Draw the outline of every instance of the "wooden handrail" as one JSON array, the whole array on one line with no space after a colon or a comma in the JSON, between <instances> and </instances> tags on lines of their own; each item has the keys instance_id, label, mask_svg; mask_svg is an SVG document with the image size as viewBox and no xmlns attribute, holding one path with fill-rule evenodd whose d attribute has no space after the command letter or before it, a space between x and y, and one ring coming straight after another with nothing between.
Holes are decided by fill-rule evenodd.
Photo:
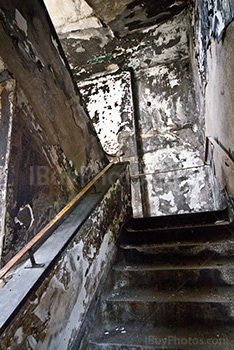
<instances>
[{"instance_id":1,"label":"wooden handrail","mask_svg":"<svg viewBox=\"0 0 234 350\"><path fill-rule=\"evenodd\" d=\"M17 262L36 245L56 223L67 213L69 209L71 209L84 194L94 185L97 181L123 154L120 154L115 157L100 173L96 176L77 194L59 213L29 242L0 270L0 279L2 279L6 274L8 272L14 267Z\"/></svg>"},{"instance_id":2,"label":"wooden handrail","mask_svg":"<svg viewBox=\"0 0 234 350\"><path fill-rule=\"evenodd\" d=\"M214 138L207 136L208 144L210 143L215 147L216 147L219 153L221 154L224 161L230 168L233 172L234 170L234 163L232 159L230 157L227 151L219 144L217 142ZM208 159L208 154L207 156ZM206 152L208 153L208 151Z\"/></svg>"}]
</instances>

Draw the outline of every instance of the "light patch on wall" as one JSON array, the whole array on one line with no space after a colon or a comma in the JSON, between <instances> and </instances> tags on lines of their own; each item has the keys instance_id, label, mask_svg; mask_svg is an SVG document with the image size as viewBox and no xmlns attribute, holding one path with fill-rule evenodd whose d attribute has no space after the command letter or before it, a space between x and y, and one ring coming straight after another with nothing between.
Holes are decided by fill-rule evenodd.
<instances>
[{"instance_id":1,"label":"light patch on wall","mask_svg":"<svg viewBox=\"0 0 234 350\"><path fill-rule=\"evenodd\" d=\"M15 11L15 17L17 25L25 34L27 36L28 27L27 25L27 21L25 19L17 9Z\"/></svg>"},{"instance_id":2,"label":"light patch on wall","mask_svg":"<svg viewBox=\"0 0 234 350\"><path fill-rule=\"evenodd\" d=\"M93 11L91 7L83 0L66 0L68 1L60 0L45 0L45 3L54 25L56 29L58 29L68 23L74 23L81 19L85 18L91 15Z\"/></svg>"},{"instance_id":3,"label":"light patch on wall","mask_svg":"<svg viewBox=\"0 0 234 350\"><path fill-rule=\"evenodd\" d=\"M12 132L13 116L13 107L14 93L15 83L12 79L4 83L4 85L0 84L1 95L0 96L0 130L1 134L0 145L1 145L0 150L0 257L1 257L3 246L3 242L5 231L6 200L7 196L8 171L9 167L9 162L11 143ZM7 97L3 98L3 92L8 93ZM4 115L2 115L2 111L4 111Z\"/></svg>"},{"instance_id":4,"label":"light patch on wall","mask_svg":"<svg viewBox=\"0 0 234 350\"><path fill-rule=\"evenodd\" d=\"M167 147L163 149L156 150L152 152L148 152L144 154L145 172L166 171L171 169L191 167L195 166L199 166L203 165L203 161L200 157L199 151L195 151L191 148L189 144L181 144L175 147Z\"/></svg>"},{"instance_id":5,"label":"light patch on wall","mask_svg":"<svg viewBox=\"0 0 234 350\"><path fill-rule=\"evenodd\" d=\"M208 168L200 168L196 169L184 170L162 174L147 176L149 195L151 215L156 216L182 214L190 212L196 212L214 210L214 206L210 183L209 184Z\"/></svg>"},{"instance_id":6,"label":"light patch on wall","mask_svg":"<svg viewBox=\"0 0 234 350\"><path fill-rule=\"evenodd\" d=\"M121 160L130 162L131 173L139 173L139 169L136 142L136 135L134 119L134 112L131 85L131 77L129 72L124 72L117 75L107 75L103 77L84 82L78 84L85 104L93 124L104 150L109 154L114 154L118 152L123 152L125 153ZM141 194L139 181L135 180L131 185L133 214L136 217L142 216ZM112 69L117 68L116 64L111 66Z\"/></svg>"},{"instance_id":7,"label":"light patch on wall","mask_svg":"<svg viewBox=\"0 0 234 350\"><path fill-rule=\"evenodd\" d=\"M0 72L1 72L6 69L6 67L1 57L0 58ZM0 88L0 95L1 93L1 86Z\"/></svg>"},{"instance_id":8,"label":"light patch on wall","mask_svg":"<svg viewBox=\"0 0 234 350\"><path fill-rule=\"evenodd\" d=\"M111 76L101 78L91 81L84 82L79 84L78 85L84 98L88 98L87 108L91 119L104 149L108 154L114 154L121 150L123 146L119 135L121 129L121 132L131 134L134 132L130 127L129 118L131 121L132 115L132 106L127 103L124 105L125 94L127 87L125 82L129 77L129 73L124 73L119 76ZM126 114L126 119L122 118L124 113ZM91 89L87 87L91 85Z\"/></svg>"},{"instance_id":9,"label":"light patch on wall","mask_svg":"<svg viewBox=\"0 0 234 350\"><path fill-rule=\"evenodd\" d=\"M89 28L99 28L103 26L97 17L93 15L93 11L91 7L87 3L85 0L45 0L46 6L56 30L58 34L62 34L84 29Z\"/></svg>"}]
</instances>

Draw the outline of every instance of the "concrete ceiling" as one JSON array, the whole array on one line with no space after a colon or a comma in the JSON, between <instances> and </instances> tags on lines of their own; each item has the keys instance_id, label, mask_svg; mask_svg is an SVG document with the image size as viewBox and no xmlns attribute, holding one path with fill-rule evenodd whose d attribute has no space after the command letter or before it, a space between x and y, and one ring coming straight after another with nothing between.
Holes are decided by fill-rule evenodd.
<instances>
[{"instance_id":1,"label":"concrete ceiling","mask_svg":"<svg viewBox=\"0 0 234 350\"><path fill-rule=\"evenodd\" d=\"M115 34L122 37L127 35L133 31L138 31L166 20L179 13L183 9L186 4L187 0L181 0L177 1L173 0L124 0L108 0L104 1L96 0L87 0L88 4L93 8L97 16L98 16L102 19L104 23L108 24Z\"/></svg>"},{"instance_id":2,"label":"concrete ceiling","mask_svg":"<svg viewBox=\"0 0 234 350\"><path fill-rule=\"evenodd\" d=\"M75 78L79 81L98 74L104 71L111 72L116 71L125 65L127 57L131 55L134 50L146 45L151 45L150 42L146 42L151 30L182 12L186 6L189 0L107 0L103 1L99 0L44 0L69 62Z\"/></svg>"}]
</instances>

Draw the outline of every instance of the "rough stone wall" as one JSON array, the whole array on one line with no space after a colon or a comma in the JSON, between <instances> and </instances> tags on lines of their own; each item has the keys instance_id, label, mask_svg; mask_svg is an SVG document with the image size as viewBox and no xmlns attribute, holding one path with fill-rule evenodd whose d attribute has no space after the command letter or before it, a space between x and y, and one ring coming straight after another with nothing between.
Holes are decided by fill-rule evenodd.
<instances>
[{"instance_id":1,"label":"rough stone wall","mask_svg":"<svg viewBox=\"0 0 234 350\"><path fill-rule=\"evenodd\" d=\"M0 345L1 349L33 350L60 350L70 349L79 331L86 313L102 276L108 265L112 260L115 250L115 243L120 227L130 213L129 179L124 171L117 181L113 184L71 242L62 255L54 264L52 269L43 280L37 291L33 292L19 313L1 336Z\"/></svg>"},{"instance_id":2,"label":"rough stone wall","mask_svg":"<svg viewBox=\"0 0 234 350\"><path fill-rule=\"evenodd\" d=\"M214 138L226 151L233 161L234 148L233 127L234 120L233 117L234 110L233 97L234 87L233 83L234 79L234 53L233 49L234 41L233 32L234 2L229 0L221 1L203 1L201 0L196 2L193 26L195 60L198 64L198 69L195 73L200 79L197 85L198 95L200 95L201 110L203 111L205 118L206 135ZM213 150L210 160L213 166L213 188L225 188L230 196L234 197L234 183L233 172L225 164L218 150Z\"/></svg>"}]
</instances>

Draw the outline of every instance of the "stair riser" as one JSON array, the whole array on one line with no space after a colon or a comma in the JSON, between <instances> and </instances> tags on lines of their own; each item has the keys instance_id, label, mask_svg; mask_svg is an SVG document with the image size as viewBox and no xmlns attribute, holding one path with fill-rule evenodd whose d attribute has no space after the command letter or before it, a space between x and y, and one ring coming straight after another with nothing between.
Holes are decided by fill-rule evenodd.
<instances>
[{"instance_id":1,"label":"stair riser","mask_svg":"<svg viewBox=\"0 0 234 350\"><path fill-rule=\"evenodd\" d=\"M183 247L163 249L155 247L156 248L146 248L128 249L124 249L124 257L126 262L141 263L156 263L161 260L170 261L177 258L187 258L192 257L212 259L213 258L221 258L230 257L234 256L234 244L228 243L220 245L215 245L207 247L198 246L192 247Z\"/></svg>"},{"instance_id":2,"label":"stair riser","mask_svg":"<svg viewBox=\"0 0 234 350\"><path fill-rule=\"evenodd\" d=\"M202 228L197 227L185 228L182 227L177 229L172 230L154 231L132 231L134 232L128 231L124 232L122 242L133 244L138 244L151 243L153 244L162 243L191 241L208 241L216 239L221 238L231 239L233 230L232 226L225 225L221 226L217 225L217 226Z\"/></svg>"},{"instance_id":3,"label":"stair riser","mask_svg":"<svg viewBox=\"0 0 234 350\"><path fill-rule=\"evenodd\" d=\"M104 301L102 307L103 324L107 325L114 322L124 325L133 324L158 326L161 325L167 326L171 324L178 325L186 325L196 323L213 325L218 323L227 324L234 324L234 309L231 303L193 302L149 302L127 301Z\"/></svg>"},{"instance_id":4,"label":"stair riser","mask_svg":"<svg viewBox=\"0 0 234 350\"><path fill-rule=\"evenodd\" d=\"M112 275L112 284L114 287L116 289L124 287L136 287L153 288L156 290L166 290L170 288L176 289L182 287L218 287L234 285L234 269L209 269L195 270L190 270L175 270L153 271L113 271Z\"/></svg>"},{"instance_id":5,"label":"stair riser","mask_svg":"<svg viewBox=\"0 0 234 350\"><path fill-rule=\"evenodd\" d=\"M221 211L210 212L198 213L189 214L175 215L167 216L155 217L136 219L132 219L128 222L128 226L132 227L135 229L144 229L145 227L152 228L168 227L169 228L173 226L195 225L208 224L213 224L219 220L227 220L228 216L228 211L229 210L225 209Z\"/></svg>"}]
</instances>

